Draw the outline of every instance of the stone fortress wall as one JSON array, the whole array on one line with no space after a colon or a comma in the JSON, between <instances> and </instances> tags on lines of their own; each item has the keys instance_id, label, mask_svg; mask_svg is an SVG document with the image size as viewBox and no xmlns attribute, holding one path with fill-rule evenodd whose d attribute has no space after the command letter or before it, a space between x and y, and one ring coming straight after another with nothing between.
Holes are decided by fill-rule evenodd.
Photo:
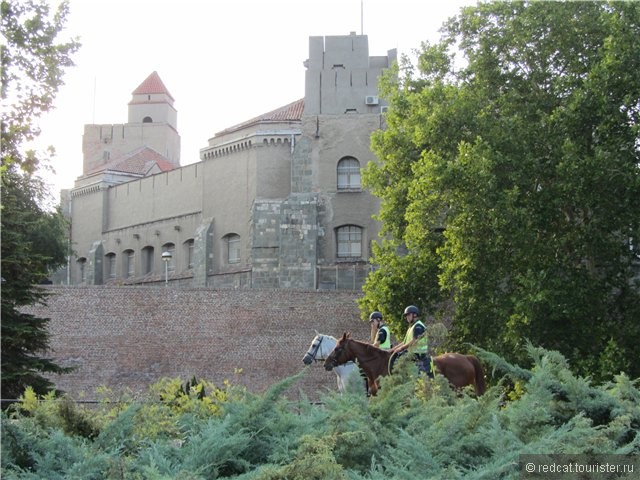
<instances>
[{"instance_id":1,"label":"stone fortress wall","mask_svg":"<svg viewBox=\"0 0 640 480\"><path fill-rule=\"evenodd\" d=\"M295 374L306 368L301 361L317 331L338 337L345 331L351 331L356 339L369 339L368 323L360 320L356 301L362 294L358 291L314 291L271 289L228 289L115 286L59 287L46 287L52 293L45 306L32 307L29 312L49 319L51 356L60 365L78 367L74 373L53 378L55 385L77 399L94 400L96 388L105 385L117 392L126 389L135 393L146 391L147 387L161 379L179 377L185 382L195 376L221 385L226 380L255 392L263 391L277 381ZM298 399L302 391L311 399L317 399L319 390L336 389L336 373L325 371L320 362L310 366L305 374L288 392L287 396Z\"/></svg>"}]
</instances>

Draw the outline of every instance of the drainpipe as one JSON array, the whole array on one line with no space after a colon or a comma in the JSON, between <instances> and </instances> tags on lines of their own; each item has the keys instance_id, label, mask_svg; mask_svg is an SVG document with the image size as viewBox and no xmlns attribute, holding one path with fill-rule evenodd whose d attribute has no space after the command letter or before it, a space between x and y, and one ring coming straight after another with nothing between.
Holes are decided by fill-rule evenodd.
<instances>
[{"instance_id":1,"label":"drainpipe","mask_svg":"<svg viewBox=\"0 0 640 480\"><path fill-rule=\"evenodd\" d=\"M69 253L67 256L67 286L70 286L70 280L71 274L70 276L71 262L71 252L70 254L72 243L72 210L73 196L70 191L68 196L69 200L69 233L68 237L69 247Z\"/></svg>"}]
</instances>

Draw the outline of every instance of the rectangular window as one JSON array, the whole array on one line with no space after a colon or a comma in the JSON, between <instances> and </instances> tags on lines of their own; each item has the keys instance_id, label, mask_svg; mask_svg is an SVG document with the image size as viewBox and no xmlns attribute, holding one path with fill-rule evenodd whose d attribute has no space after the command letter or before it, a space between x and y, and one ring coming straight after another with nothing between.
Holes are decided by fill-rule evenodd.
<instances>
[{"instance_id":1,"label":"rectangular window","mask_svg":"<svg viewBox=\"0 0 640 480\"><path fill-rule=\"evenodd\" d=\"M192 269L194 265L193 263L194 247L194 242L195 241L191 240L187 243L187 261L188 269Z\"/></svg>"},{"instance_id":2,"label":"rectangular window","mask_svg":"<svg viewBox=\"0 0 640 480\"><path fill-rule=\"evenodd\" d=\"M154 265L154 261L153 257L154 255L154 248L149 246L142 249L142 258L143 274L145 275L149 274L153 272Z\"/></svg>"},{"instance_id":3,"label":"rectangular window","mask_svg":"<svg viewBox=\"0 0 640 480\"><path fill-rule=\"evenodd\" d=\"M228 263L240 263L240 237L236 235L232 235L227 238L228 252Z\"/></svg>"},{"instance_id":4,"label":"rectangular window","mask_svg":"<svg viewBox=\"0 0 640 480\"><path fill-rule=\"evenodd\" d=\"M127 254L127 267L126 271L127 273L127 277L133 277L135 274L135 255L133 251L129 251Z\"/></svg>"},{"instance_id":5,"label":"rectangular window","mask_svg":"<svg viewBox=\"0 0 640 480\"><path fill-rule=\"evenodd\" d=\"M360 258L362 255L362 231L360 227L354 226L346 226L338 229L337 232L337 256L343 258Z\"/></svg>"},{"instance_id":6,"label":"rectangular window","mask_svg":"<svg viewBox=\"0 0 640 480\"><path fill-rule=\"evenodd\" d=\"M107 269L109 278L116 278L116 256L113 254L107 256L107 264L108 262Z\"/></svg>"}]
</instances>

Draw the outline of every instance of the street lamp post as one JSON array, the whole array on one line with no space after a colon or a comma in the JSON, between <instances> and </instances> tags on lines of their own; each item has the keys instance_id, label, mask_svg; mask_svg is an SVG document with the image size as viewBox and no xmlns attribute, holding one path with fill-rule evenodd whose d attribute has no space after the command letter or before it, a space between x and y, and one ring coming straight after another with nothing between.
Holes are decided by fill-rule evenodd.
<instances>
[{"instance_id":1,"label":"street lamp post","mask_svg":"<svg viewBox=\"0 0 640 480\"><path fill-rule=\"evenodd\" d=\"M165 264L165 286L168 286L168 265L172 257L172 253L168 251L164 251L161 256Z\"/></svg>"}]
</instances>

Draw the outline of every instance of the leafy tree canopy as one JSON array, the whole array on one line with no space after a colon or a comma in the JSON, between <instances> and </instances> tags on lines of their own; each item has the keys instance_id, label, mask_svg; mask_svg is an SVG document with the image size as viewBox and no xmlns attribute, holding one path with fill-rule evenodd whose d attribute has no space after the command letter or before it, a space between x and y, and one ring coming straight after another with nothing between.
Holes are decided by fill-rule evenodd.
<instances>
[{"instance_id":1,"label":"leafy tree canopy","mask_svg":"<svg viewBox=\"0 0 640 480\"><path fill-rule=\"evenodd\" d=\"M519 361L525 360L524 340L563 352L581 373L605 379L623 370L635 377L640 375L640 247L640 27L640 2L493 2L465 8L443 26L441 42L421 45L417 66L404 57L398 69L384 80L384 96L389 100L388 129L375 133L371 144L380 162L370 164L364 175L365 184L383 201L379 215L386 240L374 251L374 262L381 266L366 282L360 308L383 310L398 333L405 332L399 314L405 305L415 304L437 316L451 315L452 328L449 348L464 349L466 341Z\"/></svg>"},{"instance_id":2,"label":"leafy tree canopy","mask_svg":"<svg viewBox=\"0 0 640 480\"><path fill-rule=\"evenodd\" d=\"M48 320L24 313L21 308L45 300L46 293L37 287L50 271L64 264L68 252L66 224L60 212L50 212L43 208L48 192L37 171L49 162L46 154L24 150L24 145L40 134L35 120L43 113L52 108L55 94L62 83L63 68L73 65L69 57L80 46L76 41L56 43L68 12L68 3L62 2L52 16L47 1L1 1L3 43L1 53L1 94L3 103L1 137L2 163L0 168L2 193L1 204L2 348L2 398L16 398L29 384L38 393L45 393L53 384L39 373L61 373L67 371L50 360L39 356L48 350L48 334L46 328ZM52 147L47 154L53 155Z\"/></svg>"}]
</instances>

